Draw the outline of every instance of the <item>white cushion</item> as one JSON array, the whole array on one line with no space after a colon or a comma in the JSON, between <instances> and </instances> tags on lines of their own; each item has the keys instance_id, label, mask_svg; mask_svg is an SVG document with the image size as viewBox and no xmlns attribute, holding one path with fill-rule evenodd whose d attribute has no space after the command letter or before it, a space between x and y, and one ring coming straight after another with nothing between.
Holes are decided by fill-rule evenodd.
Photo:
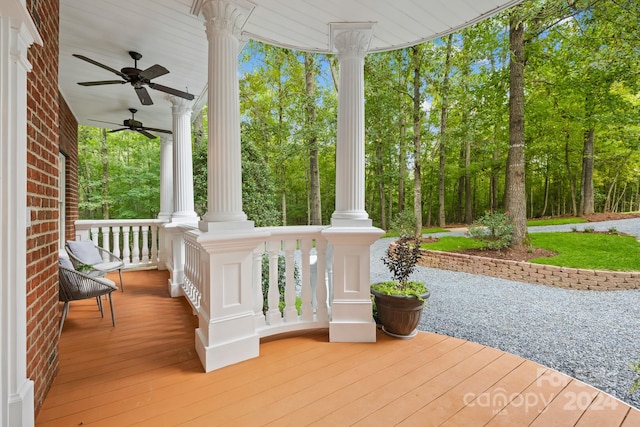
<instances>
[{"instance_id":1,"label":"white cushion","mask_svg":"<svg viewBox=\"0 0 640 427\"><path fill-rule=\"evenodd\" d=\"M95 280L96 280L115 289L117 289L117 287L114 281L104 278L95 278Z\"/></svg>"},{"instance_id":2,"label":"white cushion","mask_svg":"<svg viewBox=\"0 0 640 427\"><path fill-rule=\"evenodd\" d=\"M122 267L123 263L119 262L102 262L104 263L94 264L92 267L96 270L105 271L109 271L120 268Z\"/></svg>"},{"instance_id":3,"label":"white cushion","mask_svg":"<svg viewBox=\"0 0 640 427\"><path fill-rule=\"evenodd\" d=\"M68 257L59 257L59 265L66 268L73 269L75 268Z\"/></svg>"},{"instance_id":4,"label":"white cushion","mask_svg":"<svg viewBox=\"0 0 640 427\"><path fill-rule=\"evenodd\" d=\"M79 241L68 241L67 243L69 248L75 257L79 259L81 263L91 265L98 264L104 262L97 248L94 243L90 240L81 240Z\"/></svg>"}]
</instances>

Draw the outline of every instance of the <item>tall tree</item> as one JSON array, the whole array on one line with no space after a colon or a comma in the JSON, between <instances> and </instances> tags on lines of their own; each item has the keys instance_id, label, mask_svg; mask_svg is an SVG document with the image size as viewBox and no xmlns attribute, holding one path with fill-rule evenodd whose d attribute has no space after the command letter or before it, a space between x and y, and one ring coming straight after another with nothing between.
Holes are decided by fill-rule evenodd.
<instances>
[{"instance_id":1,"label":"tall tree","mask_svg":"<svg viewBox=\"0 0 640 427\"><path fill-rule=\"evenodd\" d=\"M416 235L422 234L422 189L421 166L422 155L421 126L421 122L423 115L421 107L422 99L420 88L422 79L422 61L424 49L422 45L416 45L411 48L412 65L413 73L413 134L414 182L414 213L416 220Z\"/></svg>"},{"instance_id":2,"label":"tall tree","mask_svg":"<svg viewBox=\"0 0 640 427\"><path fill-rule=\"evenodd\" d=\"M311 225L322 225L319 169L318 150L318 145L316 127L316 70L314 57L312 53L306 52L304 55L305 77L306 105L306 125L307 143L309 154L310 188L311 207L310 212Z\"/></svg>"},{"instance_id":3,"label":"tall tree","mask_svg":"<svg viewBox=\"0 0 640 427\"><path fill-rule=\"evenodd\" d=\"M447 137L446 131L449 105L448 103L449 89L449 75L451 67L451 62L453 34L449 34L447 38L446 49L446 55L441 94L442 99L441 108L440 134L439 149L439 190L438 194L439 214L438 218L439 226L443 228L446 224L445 207L445 172Z\"/></svg>"}]
</instances>

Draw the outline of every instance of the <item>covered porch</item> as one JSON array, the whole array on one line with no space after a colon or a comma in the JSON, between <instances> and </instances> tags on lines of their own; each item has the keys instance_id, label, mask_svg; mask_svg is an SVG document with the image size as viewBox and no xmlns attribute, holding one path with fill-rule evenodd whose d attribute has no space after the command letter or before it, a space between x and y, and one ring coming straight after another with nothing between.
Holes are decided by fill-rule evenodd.
<instances>
[{"instance_id":1,"label":"covered porch","mask_svg":"<svg viewBox=\"0 0 640 427\"><path fill-rule=\"evenodd\" d=\"M417 425L531 425L632 426L640 424L640 412L606 394L569 377L516 356L464 340L423 332L412 340L395 340L377 331L377 343L330 343L326 327L262 340L259 357L203 375L203 369L193 348L193 331L196 321L189 304L182 298L170 298L166 292L167 272L149 271L126 272L127 292L113 295L118 325L112 328L108 314L103 320L92 300L74 302L60 340L60 371L36 420L37 426L105 425L238 425Z\"/></svg>"}]
</instances>

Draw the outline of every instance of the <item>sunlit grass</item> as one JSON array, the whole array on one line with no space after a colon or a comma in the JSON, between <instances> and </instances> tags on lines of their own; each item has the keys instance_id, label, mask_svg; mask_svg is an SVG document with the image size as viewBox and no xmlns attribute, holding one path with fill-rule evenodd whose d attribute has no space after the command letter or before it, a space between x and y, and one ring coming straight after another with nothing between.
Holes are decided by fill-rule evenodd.
<instances>
[{"instance_id":1,"label":"sunlit grass","mask_svg":"<svg viewBox=\"0 0 640 427\"><path fill-rule=\"evenodd\" d=\"M556 252L557 256L550 258L538 258L530 261L534 263L586 269L596 269L620 271L640 271L640 244L635 237L594 233L552 232L554 233L534 233L529 236L532 246L542 248Z\"/></svg>"},{"instance_id":2,"label":"sunlit grass","mask_svg":"<svg viewBox=\"0 0 640 427\"><path fill-rule=\"evenodd\" d=\"M444 251L452 251L466 249L484 248L484 244L478 240L460 236L445 236L439 238L437 242L431 243L424 243L420 246L425 249Z\"/></svg>"},{"instance_id":3,"label":"sunlit grass","mask_svg":"<svg viewBox=\"0 0 640 427\"><path fill-rule=\"evenodd\" d=\"M568 218L562 218L540 219L536 219L527 221L527 226L538 226L557 225L570 224L585 223L589 221L585 220L587 219L574 217Z\"/></svg>"}]
</instances>

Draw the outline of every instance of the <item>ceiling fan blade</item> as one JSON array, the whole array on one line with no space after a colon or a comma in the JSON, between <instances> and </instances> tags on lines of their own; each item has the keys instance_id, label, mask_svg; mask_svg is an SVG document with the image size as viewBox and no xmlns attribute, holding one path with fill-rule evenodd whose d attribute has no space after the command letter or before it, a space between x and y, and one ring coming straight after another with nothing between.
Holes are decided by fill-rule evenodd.
<instances>
[{"instance_id":1,"label":"ceiling fan blade","mask_svg":"<svg viewBox=\"0 0 640 427\"><path fill-rule=\"evenodd\" d=\"M158 132L163 133L172 134L172 131L162 129L154 128L145 127L142 129L149 131Z\"/></svg>"},{"instance_id":2,"label":"ceiling fan blade","mask_svg":"<svg viewBox=\"0 0 640 427\"><path fill-rule=\"evenodd\" d=\"M116 74L128 81L129 81L129 76L128 76L120 71L103 64L100 63L85 56L77 54L72 54L73 56L83 60L97 66Z\"/></svg>"},{"instance_id":3,"label":"ceiling fan blade","mask_svg":"<svg viewBox=\"0 0 640 427\"><path fill-rule=\"evenodd\" d=\"M113 133L118 132L125 130L127 130L130 128L120 128L118 129L110 130L109 133Z\"/></svg>"},{"instance_id":4,"label":"ceiling fan blade","mask_svg":"<svg viewBox=\"0 0 640 427\"><path fill-rule=\"evenodd\" d=\"M152 79L169 73L169 71L164 67L158 64L156 64L139 73L139 76L144 79L150 80Z\"/></svg>"},{"instance_id":5,"label":"ceiling fan blade","mask_svg":"<svg viewBox=\"0 0 640 427\"><path fill-rule=\"evenodd\" d=\"M146 88L142 87L135 87L135 89L136 93L142 104L143 105L151 105L154 103L153 102Z\"/></svg>"},{"instance_id":6,"label":"ceiling fan blade","mask_svg":"<svg viewBox=\"0 0 640 427\"><path fill-rule=\"evenodd\" d=\"M110 80L106 81L102 81L82 82L78 82L78 85L85 86L109 85L112 84L122 84L126 83L126 81L118 80Z\"/></svg>"},{"instance_id":7,"label":"ceiling fan blade","mask_svg":"<svg viewBox=\"0 0 640 427\"><path fill-rule=\"evenodd\" d=\"M158 137L150 133L143 129L136 129L136 131L142 134L148 138L153 139L154 139Z\"/></svg>"},{"instance_id":8,"label":"ceiling fan blade","mask_svg":"<svg viewBox=\"0 0 640 427\"><path fill-rule=\"evenodd\" d=\"M121 123L117 123L105 121L98 120L92 119L87 119L90 121L102 123L110 124L118 126L121 126Z\"/></svg>"},{"instance_id":9,"label":"ceiling fan blade","mask_svg":"<svg viewBox=\"0 0 640 427\"><path fill-rule=\"evenodd\" d=\"M189 100L193 100L194 99L194 95L175 89L165 86L154 83L149 83L148 86L153 89L157 90L173 95L184 98Z\"/></svg>"}]
</instances>

